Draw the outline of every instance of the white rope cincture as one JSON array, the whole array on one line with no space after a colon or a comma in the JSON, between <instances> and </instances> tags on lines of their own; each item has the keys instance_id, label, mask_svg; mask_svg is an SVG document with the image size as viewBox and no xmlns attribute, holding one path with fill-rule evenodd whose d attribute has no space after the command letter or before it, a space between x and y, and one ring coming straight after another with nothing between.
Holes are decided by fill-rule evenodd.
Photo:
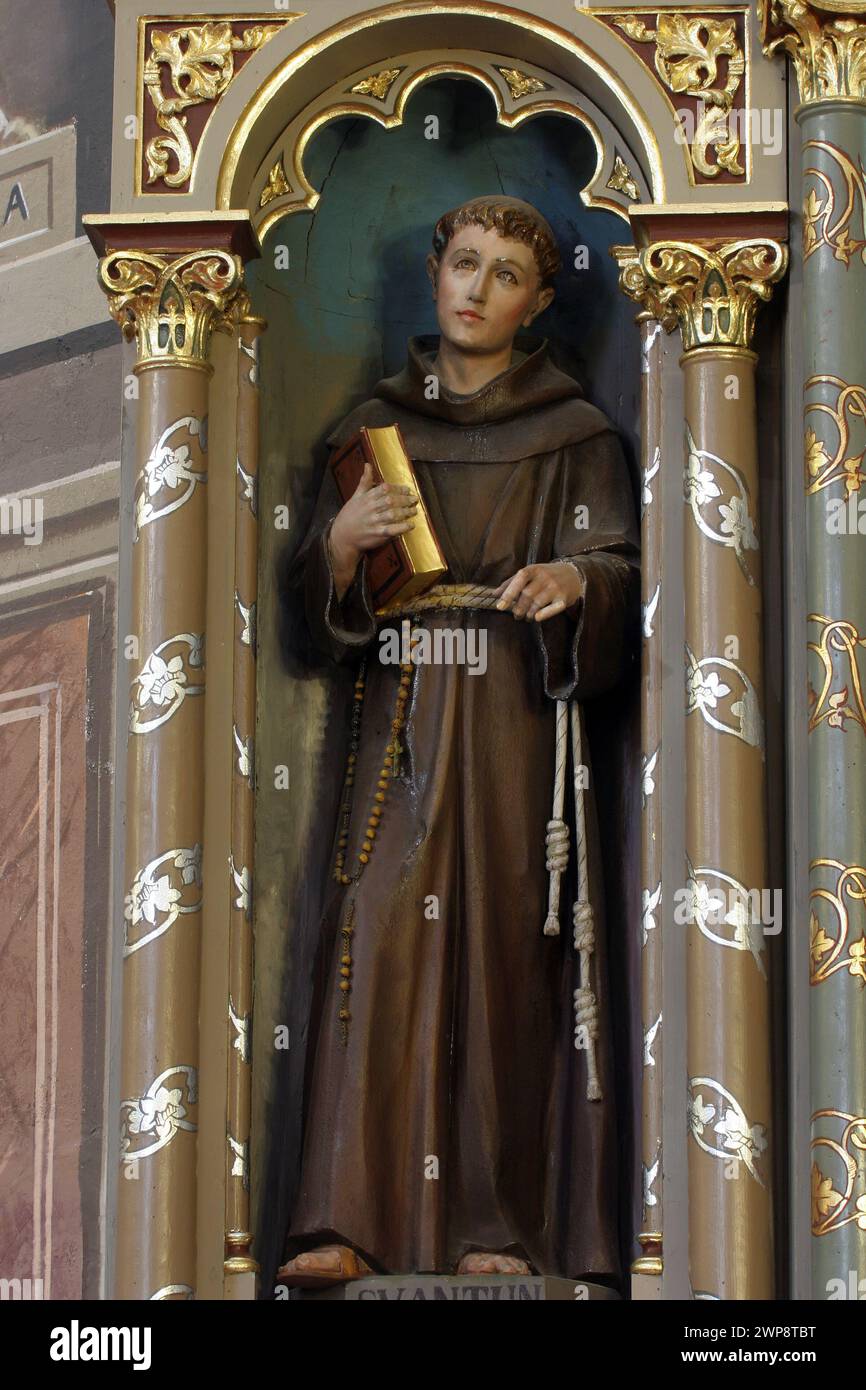
<instances>
[{"instance_id":1,"label":"white rope cincture","mask_svg":"<svg viewBox=\"0 0 866 1390\"><path fill-rule=\"evenodd\" d=\"M574 946L579 955L579 988L574 991L575 1025L575 1047L586 1052L587 1066L587 1099L591 1101L604 1099L598 1076L595 1044L598 1034L598 1004L590 980L590 961L595 945L594 914L589 898L585 812L583 789L582 728L582 712L578 701L571 701L571 720L577 853L577 899L573 907Z\"/></svg>"},{"instance_id":2,"label":"white rope cincture","mask_svg":"<svg viewBox=\"0 0 866 1390\"><path fill-rule=\"evenodd\" d=\"M543 930L546 936L559 936L559 908L561 877L567 868L569 853L569 829L563 818L567 753L568 725L567 702L556 701L556 754L552 818L547 823L546 846L546 868L550 876L548 910Z\"/></svg>"},{"instance_id":3,"label":"white rope cincture","mask_svg":"<svg viewBox=\"0 0 866 1390\"><path fill-rule=\"evenodd\" d=\"M583 738L581 709L578 702L556 701L555 775L552 816L547 825L546 843L547 851L546 867L550 876L548 910L544 926L544 935L559 935L559 912L561 876L567 870L569 851L569 830L563 818L569 723L571 729L577 862L577 898L573 907L574 946L579 955L579 987L574 991L575 1047L587 1054L587 1100L603 1100L597 1069L596 1044L598 1033L598 1003L591 984L590 961L595 945L594 917L588 890L587 852L582 749Z\"/></svg>"},{"instance_id":4,"label":"white rope cincture","mask_svg":"<svg viewBox=\"0 0 866 1390\"><path fill-rule=\"evenodd\" d=\"M575 1047L587 1053L587 1099L592 1101L604 1099L598 1077L595 1045L598 1034L598 1002L590 981L590 961L595 945L593 909L589 901L584 794L582 782L582 713L578 701L556 701L555 771L552 816L546 825L546 867L550 876L548 910L543 929L545 936L560 935L559 916L561 878L569 864L569 829L563 817L568 749L569 705L574 776L575 823L577 854L577 897L573 911L575 949L579 955L579 987L574 991ZM411 616L429 610L456 608L493 609L502 589L468 584L451 585L436 585L424 593L376 610L377 617Z\"/></svg>"}]
</instances>

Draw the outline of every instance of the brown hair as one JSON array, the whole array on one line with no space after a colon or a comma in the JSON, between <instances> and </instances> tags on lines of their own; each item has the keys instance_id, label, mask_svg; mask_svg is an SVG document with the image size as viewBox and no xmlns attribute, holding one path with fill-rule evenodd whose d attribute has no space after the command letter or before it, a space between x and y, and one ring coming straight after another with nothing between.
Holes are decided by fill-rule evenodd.
<instances>
[{"instance_id":1,"label":"brown hair","mask_svg":"<svg viewBox=\"0 0 866 1390\"><path fill-rule=\"evenodd\" d=\"M471 200L444 214L438 220L433 235L433 249L439 262L456 229L477 224L486 230L495 229L501 236L522 242L532 249L543 289L552 283L562 265L555 237L546 219L531 205L519 199L496 195Z\"/></svg>"}]
</instances>

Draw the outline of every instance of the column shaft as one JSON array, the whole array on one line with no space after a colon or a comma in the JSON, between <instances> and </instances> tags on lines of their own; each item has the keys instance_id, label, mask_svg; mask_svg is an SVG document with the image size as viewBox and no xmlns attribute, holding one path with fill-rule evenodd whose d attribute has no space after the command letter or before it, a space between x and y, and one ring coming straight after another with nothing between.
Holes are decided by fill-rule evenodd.
<instances>
[{"instance_id":1,"label":"column shaft","mask_svg":"<svg viewBox=\"0 0 866 1390\"><path fill-rule=\"evenodd\" d=\"M118 643L131 667L126 799L124 942L121 1133L122 1180L119 1184L116 1291L120 1298L173 1299L194 1297L196 1280L196 1175L205 772L204 759L205 626L207 590L207 420L211 332L229 327L228 315L242 282L243 260L232 247L244 238L236 213L203 225L88 217L88 230L101 255L99 278L125 337L136 339L139 392L132 556L132 631ZM217 242L191 251L199 231Z\"/></svg>"},{"instance_id":2,"label":"column shaft","mask_svg":"<svg viewBox=\"0 0 866 1390\"><path fill-rule=\"evenodd\" d=\"M838 1296L840 1283L849 1298L866 1278L866 804L866 526L864 451L866 447L866 223L866 101L836 98L807 104L797 113L803 136L804 210L804 382L807 513L807 622L809 699L811 1028L813 1297Z\"/></svg>"},{"instance_id":3,"label":"column shaft","mask_svg":"<svg viewBox=\"0 0 866 1390\"><path fill-rule=\"evenodd\" d=\"M257 1266L250 1256L251 1233L249 1229L249 1150L251 1099L251 1017L253 985L252 885L254 837L255 721L256 711L255 624L257 589L258 532L257 507L259 420L258 358L259 337L265 326L245 305L238 315L238 386L237 427L238 443L235 518L235 633L233 653L233 732L234 748L231 801L230 925L229 956L226 1212L226 1273L234 1275L256 1272Z\"/></svg>"},{"instance_id":4,"label":"column shaft","mask_svg":"<svg viewBox=\"0 0 866 1390\"><path fill-rule=\"evenodd\" d=\"M638 1239L642 1253L633 1266L633 1273L659 1277L662 1271L663 1199L663 1084L662 957L664 913L662 899L663 821L662 743L663 681L661 629L663 610L661 460L662 420L661 344L659 324L650 318L643 324L641 393L642 457L641 525L643 635L641 733L642 756L641 823L642 922L641 935L641 1009L643 1040L641 1083L642 1101L642 1221Z\"/></svg>"},{"instance_id":5,"label":"column shaft","mask_svg":"<svg viewBox=\"0 0 866 1390\"><path fill-rule=\"evenodd\" d=\"M202 879L204 684L204 634L206 591L206 424L209 370L204 365L150 365L138 373L140 389L132 579L132 610L135 628L127 647L131 672L127 774L126 867L122 1073L122 1148L124 1159L118 1213L117 1294L125 1299L188 1294L195 1288L195 1200L199 974Z\"/></svg>"},{"instance_id":6,"label":"column shaft","mask_svg":"<svg viewBox=\"0 0 866 1390\"><path fill-rule=\"evenodd\" d=\"M689 1121L690 1272L695 1296L743 1299L773 1297L773 1218L767 1129L771 1118L770 1010L762 906L768 881L763 708L761 570L757 536L758 484L753 353L741 347L697 347L683 356L686 436L685 617L686 645L686 820L687 884L691 911L687 931Z\"/></svg>"}]
</instances>

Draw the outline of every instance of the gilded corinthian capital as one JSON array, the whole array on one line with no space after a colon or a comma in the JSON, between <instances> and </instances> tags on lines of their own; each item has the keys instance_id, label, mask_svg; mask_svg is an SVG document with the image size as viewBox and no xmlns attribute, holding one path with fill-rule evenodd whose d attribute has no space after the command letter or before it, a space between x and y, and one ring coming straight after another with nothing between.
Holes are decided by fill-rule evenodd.
<instances>
[{"instance_id":1,"label":"gilded corinthian capital","mask_svg":"<svg viewBox=\"0 0 866 1390\"><path fill-rule=\"evenodd\" d=\"M619 285L625 294L642 306L635 320L640 323L656 319L669 334L676 327L677 317L673 307L663 302L655 284L647 278L641 263L641 253L636 247L629 245L615 245L610 247L610 253L616 260L619 266Z\"/></svg>"},{"instance_id":2,"label":"gilded corinthian capital","mask_svg":"<svg viewBox=\"0 0 866 1390\"><path fill-rule=\"evenodd\" d=\"M211 332L229 327L233 303L243 284L243 261L239 255L220 249L204 249L173 258L139 250L115 251L99 260L99 281L108 295L110 313L120 325L125 338L137 340L138 354L137 369L159 365L207 366Z\"/></svg>"},{"instance_id":3,"label":"gilded corinthian capital","mask_svg":"<svg viewBox=\"0 0 866 1390\"><path fill-rule=\"evenodd\" d=\"M801 101L807 103L837 97L866 101L866 3L861 0L789 0L757 0L763 49L768 58L779 50L790 53L794 64Z\"/></svg>"},{"instance_id":4,"label":"gilded corinthian capital","mask_svg":"<svg viewBox=\"0 0 866 1390\"><path fill-rule=\"evenodd\" d=\"M783 277L787 264L787 249L770 238L734 241L712 248L695 243L675 241L655 242L644 249L618 248L614 251L621 266L620 285L626 294L644 307L640 318L656 318L669 333L678 322L686 352L699 347L750 347L758 305L769 300L773 285Z\"/></svg>"}]
</instances>

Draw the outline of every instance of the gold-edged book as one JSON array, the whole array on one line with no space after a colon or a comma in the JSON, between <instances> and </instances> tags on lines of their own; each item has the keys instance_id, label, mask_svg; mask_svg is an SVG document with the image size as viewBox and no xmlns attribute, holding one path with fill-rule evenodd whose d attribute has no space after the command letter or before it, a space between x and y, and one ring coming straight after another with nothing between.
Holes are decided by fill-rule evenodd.
<instances>
[{"instance_id":1,"label":"gold-edged book","mask_svg":"<svg viewBox=\"0 0 866 1390\"><path fill-rule=\"evenodd\" d=\"M354 493L368 461L371 465L378 482L410 486L420 500L411 531L391 538L368 554L367 576L374 606L377 610L391 604L402 603L431 587L447 569L447 564L431 524L400 429L395 424L382 427L364 427L334 454L331 465L340 496L345 503Z\"/></svg>"}]
</instances>

